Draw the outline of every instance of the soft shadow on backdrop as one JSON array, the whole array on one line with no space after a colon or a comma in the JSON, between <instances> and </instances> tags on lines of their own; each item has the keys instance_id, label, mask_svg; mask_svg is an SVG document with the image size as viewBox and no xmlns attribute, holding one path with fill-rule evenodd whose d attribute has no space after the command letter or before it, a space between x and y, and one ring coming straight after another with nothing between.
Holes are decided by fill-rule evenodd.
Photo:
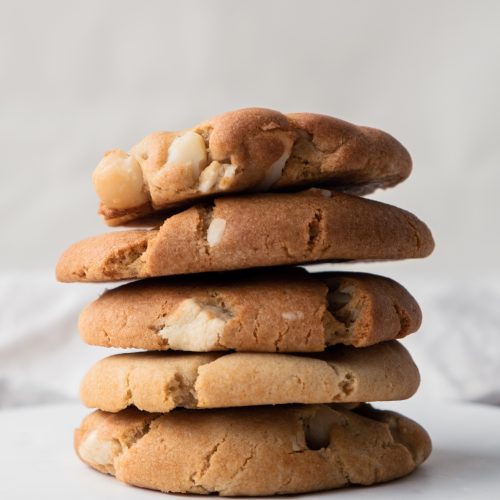
<instances>
[{"instance_id":1,"label":"soft shadow on backdrop","mask_svg":"<svg viewBox=\"0 0 500 500\"><path fill-rule=\"evenodd\" d=\"M116 146L125 150L153 130L184 128L225 110L248 106L264 106L286 111L310 111L331 114L356 123L379 127L395 135L412 153L415 171L407 182L393 190L375 193L374 197L413 211L433 228L438 248L428 260L356 266L398 279L416 295L426 312L423 330L406 342L422 369L422 390L433 396L500 403L500 369L497 362L500 345L499 280L500 218L500 99L500 3L463 1L255 1L70 1L20 2L3 0L0 5L0 148L2 152L0 192L2 239L0 273L0 406L59 400L75 396L78 381L91 361L109 352L84 347L76 333L76 314L83 304L95 297L103 287L63 286L53 283L52 270L61 251L71 242L106 229L95 214L97 203L89 177L104 151Z\"/></svg>"}]
</instances>

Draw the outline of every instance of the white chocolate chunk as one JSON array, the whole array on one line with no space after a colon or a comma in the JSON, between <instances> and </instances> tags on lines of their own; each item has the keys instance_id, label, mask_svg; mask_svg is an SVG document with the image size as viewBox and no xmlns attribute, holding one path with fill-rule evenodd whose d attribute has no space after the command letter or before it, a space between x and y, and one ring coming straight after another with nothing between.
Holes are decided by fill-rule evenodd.
<instances>
[{"instance_id":1,"label":"white chocolate chunk","mask_svg":"<svg viewBox=\"0 0 500 500\"><path fill-rule=\"evenodd\" d=\"M207 233L207 242L210 247L216 246L221 241L226 225L226 220L221 218L214 218L211 222L208 228Z\"/></svg>"},{"instance_id":2,"label":"white chocolate chunk","mask_svg":"<svg viewBox=\"0 0 500 500\"><path fill-rule=\"evenodd\" d=\"M271 164L257 188L261 190L267 190L281 177L282 173L287 161L290 156L293 144L294 143L290 142L284 145L284 151L278 160Z\"/></svg>"},{"instance_id":3,"label":"white chocolate chunk","mask_svg":"<svg viewBox=\"0 0 500 500\"><path fill-rule=\"evenodd\" d=\"M197 179L201 171L207 163L207 154L205 142L202 136L192 131L189 131L174 139L170 145L165 166L166 169L184 168L189 170L193 179Z\"/></svg>"},{"instance_id":4,"label":"white chocolate chunk","mask_svg":"<svg viewBox=\"0 0 500 500\"><path fill-rule=\"evenodd\" d=\"M228 312L219 307L205 304L201 304L192 299L184 299L171 314L167 316L165 324L159 332L160 336L167 340L170 348L176 350L204 352L212 350L218 346L218 338L222 334L229 317Z\"/></svg>"},{"instance_id":5,"label":"white chocolate chunk","mask_svg":"<svg viewBox=\"0 0 500 500\"><path fill-rule=\"evenodd\" d=\"M215 188L225 190L231 185L231 179L235 176L236 170L236 166L229 164L222 164L217 161L212 161L201 173L200 175L198 188L200 192L207 193Z\"/></svg>"},{"instance_id":6,"label":"white chocolate chunk","mask_svg":"<svg viewBox=\"0 0 500 500\"><path fill-rule=\"evenodd\" d=\"M229 164L224 164L222 165L223 169L223 175L219 182L219 188L223 190L228 189L231 185L233 181L231 180L235 177L237 168L235 165Z\"/></svg>"},{"instance_id":7,"label":"white chocolate chunk","mask_svg":"<svg viewBox=\"0 0 500 500\"><path fill-rule=\"evenodd\" d=\"M143 175L141 167L135 158L120 150L118 149L107 152L94 171L92 177L93 183L98 196L103 204L112 209L125 209L140 206L148 202L149 198L144 189Z\"/></svg>"},{"instance_id":8,"label":"white chocolate chunk","mask_svg":"<svg viewBox=\"0 0 500 500\"><path fill-rule=\"evenodd\" d=\"M223 178L231 178L235 176L237 167L235 165L231 164L223 164L224 170Z\"/></svg>"},{"instance_id":9,"label":"white chocolate chunk","mask_svg":"<svg viewBox=\"0 0 500 500\"><path fill-rule=\"evenodd\" d=\"M202 171L199 180L199 191L206 193L213 189L213 188L217 183L220 178L223 169L222 164L217 161L213 161Z\"/></svg>"},{"instance_id":10,"label":"white chocolate chunk","mask_svg":"<svg viewBox=\"0 0 500 500\"><path fill-rule=\"evenodd\" d=\"M79 447L78 451L83 460L98 465L113 465L114 458L121 452L121 444L116 440L107 440L99 439L97 431L93 431L88 434L83 442Z\"/></svg>"},{"instance_id":11,"label":"white chocolate chunk","mask_svg":"<svg viewBox=\"0 0 500 500\"><path fill-rule=\"evenodd\" d=\"M294 312L283 312L281 316L282 316L282 318L288 321L292 321L302 319L304 318L304 313L301 311L296 311Z\"/></svg>"}]
</instances>

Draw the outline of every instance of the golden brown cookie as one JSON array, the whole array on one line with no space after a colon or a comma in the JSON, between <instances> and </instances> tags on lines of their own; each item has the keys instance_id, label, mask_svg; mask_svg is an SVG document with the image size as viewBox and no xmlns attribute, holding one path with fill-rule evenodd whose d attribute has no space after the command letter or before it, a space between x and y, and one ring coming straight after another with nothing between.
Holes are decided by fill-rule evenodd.
<instances>
[{"instance_id":1,"label":"golden brown cookie","mask_svg":"<svg viewBox=\"0 0 500 500\"><path fill-rule=\"evenodd\" d=\"M416 392L420 379L418 370L406 349L396 341L390 341L364 348L337 346L321 354L299 355L268 353L197 353L155 352L120 354L102 359L93 366L82 381L80 395L82 402L89 407L115 412L133 405L140 409L152 412L167 412L177 407L194 408L214 408L299 403L307 404L318 403L383 401L406 399Z\"/></svg>"},{"instance_id":2,"label":"golden brown cookie","mask_svg":"<svg viewBox=\"0 0 500 500\"><path fill-rule=\"evenodd\" d=\"M394 412L373 410L368 404L352 410L322 405L271 408L267 407L200 411L182 410L162 415L130 409L115 414L97 411L87 416L75 433L75 449L81 460L101 472L111 474L127 484L168 492L204 494L217 493L223 496L255 496L302 493L344 487L350 485L368 485L391 480L408 474L425 461L431 451L431 441L425 430L415 422Z\"/></svg>"},{"instance_id":3,"label":"golden brown cookie","mask_svg":"<svg viewBox=\"0 0 500 500\"><path fill-rule=\"evenodd\" d=\"M308 113L283 114L269 109L250 108L225 113L190 129L178 132L157 132L146 137L127 153L118 149L108 151L95 170L93 176L94 186L101 201L100 212L108 224L117 225L151 213L222 193L289 189L322 185L362 193L392 186L406 179L411 171L411 159L406 149L393 137L377 129L356 126L332 117Z\"/></svg>"},{"instance_id":4,"label":"golden brown cookie","mask_svg":"<svg viewBox=\"0 0 500 500\"><path fill-rule=\"evenodd\" d=\"M386 204L349 195L314 189L294 194L262 194L220 198L214 201L214 205L198 205L167 218L159 229L113 232L81 241L70 247L62 256L57 266L57 276L60 281L107 281L124 279L240 269L257 267L339 260L399 259L424 257L430 254L434 245L431 233L424 223L408 212Z\"/></svg>"},{"instance_id":5,"label":"golden brown cookie","mask_svg":"<svg viewBox=\"0 0 500 500\"><path fill-rule=\"evenodd\" d=\"M258 273L254 271L228 274L185 276L136 281L108 291L85 308L80 315L79 328L83 340L89 344L101 346L152 350L215 351L308 352L323 351L327 346L340 343L362 347L405 336L417 330L421 322L421 311L415 300L406 289L391 279L364 273L327 273L311 274L298 268L283 270L271 270Z\"/></svg>"}]
</instances>

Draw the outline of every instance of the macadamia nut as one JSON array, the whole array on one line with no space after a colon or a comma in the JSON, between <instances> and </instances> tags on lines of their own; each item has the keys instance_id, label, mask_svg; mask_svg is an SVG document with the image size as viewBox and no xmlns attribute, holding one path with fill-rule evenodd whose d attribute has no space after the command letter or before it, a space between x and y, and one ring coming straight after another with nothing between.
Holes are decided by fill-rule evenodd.
<instances>
[{"instance_id":1,"label":"macadamia nut","mask_svg":"<svg viewBox=\"0 0 500 500\"><path fill-rule=\"evenodd\" d=\"M229 318L228 313L221 308L211 305L205 304L201 304L192 299L184 299L171 314L167 316L163 328L159 331L159 335L167 340L170 348L176 350L193 351L202 352L212 350L217 347L219 337L223 332L225 325Z\"/></svg>"},{"instance_id":2,"label":"macadamia nut","mask_svg":"<svg viewBox=\"0 0 500 500\"><path fill-rule=\"evenodd\" d=\"M192 131L189 131L174 139L170 145L168 152L167 160L165 166L166 169L171 169L182 168L190 172L194 182L200 175L201 169L203 169L207 163L207 152L205 142L202 136Z\"/></svg>"},{"instance_id":3,"label":"macadamia nut","mask_svg":"<svg viewBox=\"0 0 500 500\"><path fill-rule=\"evenodd\" d=\"M144 186L142 170L140 165L135 158L121 150L115 149L106 153L101 161L93 172L92 178L95 189L102 203L112 209L124 209L141 206L149 201L148 194L144 191Z\"/></svg>"},{"instance_id":4,"label":"macadamia nut","mask_svg":"<svg viewBox=\"0 0 500 500\"><path fill-rule=\"evenodd\" d=\"M121 446L117 440L103 440L98 437L97 431L93 431L88 434L83 442L79 447L78 451L83 460L93 464L105 466L112 466L114 459L121 451Z\"/></svg>"}]
</instances>

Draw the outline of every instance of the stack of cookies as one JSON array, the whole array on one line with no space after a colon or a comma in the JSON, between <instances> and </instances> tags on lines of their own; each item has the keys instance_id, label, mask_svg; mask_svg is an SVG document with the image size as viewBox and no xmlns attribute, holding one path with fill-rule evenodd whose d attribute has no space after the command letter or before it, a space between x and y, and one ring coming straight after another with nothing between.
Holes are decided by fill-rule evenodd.
<instances>
[{"instance_id":1,"label":"stack of cookies","mask_svg":"<svg viewBox=\"0 0 500 500\"><path fill-rule=\"evenodd\" d=\"M390 135L375 129L360 127L326 116L302 113L285 115L264 108L232 111L183 132L160 132L149 135L127 153L117 150L108 151L92 176L101 203L100 213L110 226L134 224L140 228L115 231L75 243L62 255L57 268L58 279L67 282L92 282L142 279L109 290L82 311L79 326L83 340L92 345L141 350L107 357L92 367L81 384L81 399L87 407L97 408L75 432L75 452L90 466L133 485L169 492L232 495L264 495L298 493L387 481L410 473L428 457L431 447L428 435L418 424L397 413L375 410L369 402L406 399L416 393L420 375L407 350L396 340L418 330L422 318L418 304L402 286L387 278L368 274L340 272L319 273L294 266L322 262L419 258L429 255L434 247L430 231L418 218L402 209L360 197L378 188L392 187L410 175L412 161L404 147Z\"/></svg>"}]
</instances>

